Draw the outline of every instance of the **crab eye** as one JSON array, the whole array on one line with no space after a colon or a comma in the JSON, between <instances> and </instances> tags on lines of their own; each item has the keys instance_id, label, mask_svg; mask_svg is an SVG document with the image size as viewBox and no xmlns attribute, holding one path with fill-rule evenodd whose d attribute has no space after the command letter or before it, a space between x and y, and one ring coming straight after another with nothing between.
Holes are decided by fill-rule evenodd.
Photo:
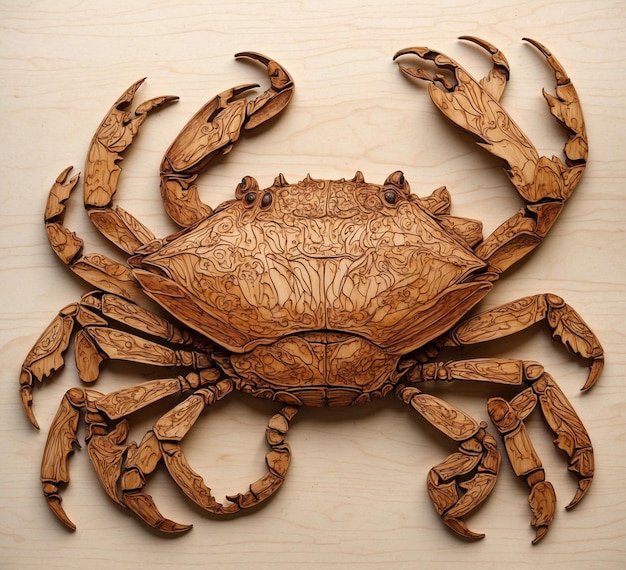
<instances>
[{"instance_id":1,"label":"crab eye","mask_svg":"<svg viewBox=\"0 0 626 570\"><path fill-rule=\"evenodd\" d=\"M267 192L262 196L261 203L261 207L264 208L268 207L271 205L273 198L272 199L272 194L268 192Z\"/></svg>"},{"instance_id":2,"label":"crab eye","mask_svg":"<svg viewBox=\"0 0 626 570\"><path fill-rule=\"evenodd\" d=\"M244 201L248 204L252 204L255 202L256 198L256 193L254 192L247 192L244 197Z\"/></svg>"},{"instance_id":3,"label":"crab eye","mask_svg":"<svg viewBox=\"0 0 626 570\"><path fill-rule=\"evenodd\" d=\"M384 195L384 199L388 204L393 205L397 202L397 195L395 191L391 190L387 190Z\"/></svg>"}]
</instances>

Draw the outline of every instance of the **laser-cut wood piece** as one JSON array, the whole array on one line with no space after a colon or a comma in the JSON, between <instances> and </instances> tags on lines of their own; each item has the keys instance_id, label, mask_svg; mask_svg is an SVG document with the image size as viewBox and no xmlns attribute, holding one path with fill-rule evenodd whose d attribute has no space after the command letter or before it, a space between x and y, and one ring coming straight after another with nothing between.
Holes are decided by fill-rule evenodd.
<instances>
[{"instance_id":1,"label":"laser-cut wood piece","mask_svg":"<svg viewBox=\"0 0 626 570\"><path fill-rule=\"evenodd\" d=\"M540 157L529 139L513 122L499 101L510 74L503 53L481 39L465 37L490 53L494 67L478 82L449 57L427 48L408 48L395 55L430 61L436 72L400 64L406 76L427 81L433 104L455 124L474 136L481 147L501 159L525 206L483 240L479 222L450 215L450 196L443 187L424 199L413 195L401 171L393 172L382 185L366 182L359 171L351 180L304 180L290 185L281 174L266 190L247 175L236 189L235 198L215 211L200 200L195 179L214 156L228 152L241 135L279 114L293 97L294 82L283 66L253 51L236 54L266 66L271 86L254 100L242 97L253 85L231 88L208 102L190 121L165 154L161 167L161 192L166 211L184 230L160 241L134 217L112 203L121 170L119 162L149 112L177 99L159 96L129 110L141 80L130 87L105 116L90 145L85 168L84 203L91 220L104 236L131 256L126 266L99 254L82 254L83 241L63 226L64 204L79 181L64 170L52 187L45 213L46 232L53 250L70 269L98 289L60 311L26 358L20 379L21 399L30 421L37 426L32 409L33 384L59 372L72 336L80 379L93 383L106 359L136 362L175 371L173 376L152 380L105 395L90 388L68 390L51 426L40 470L43 490L51 510L70 528L75 528L62 507L59 487L69 482L68 456L73 452L80 412L84 411L88 451L104 490L115 502L132 510L149 525L165 532L183 532L191 527L166 519L143 489L147 478L162 462L187 496L212 514L230 514L261 503L281 487L292 455L284 436L299 406L349 406L380 398L391 391L457 444L459 450L430 470L426 487L445 525L466 538L481 538L461 520L488 496L496 481L501 457L484 421L479 423L458 408L420 390L427 381L480 381L524 387L510 402L492 397L487 406L516 474L527 482L537 542L546 534L555 513L556 497L523 424L538 403L580 483L569 509L584 497L593 476L593 452L587 432L565 395L538 362L493 358L437 362L438 352L445 347L461 347L505 337L545 320L556 339L577 356L591 360L585 390L593 386L602 371L603 353L600 343L578 314L556 295L546 294L523 298L464 320L464 316L489 292L501 273L536 247L547 234L582 175L587 159L587 141L580 103L567 73L543 45L528 39L544 55L556 78L556 95L544 93L551 112L566 130L565 159ZM180 443L205 409L235 390L282 402L283 408L270 419L267 434L267 474L222 505L187 461ZM176 394L181 401L158 419L140 443L128 442L128 415ZM162 306L173 319L165 319L140 305L146 295Z\"/></svg>"}]
</instances>

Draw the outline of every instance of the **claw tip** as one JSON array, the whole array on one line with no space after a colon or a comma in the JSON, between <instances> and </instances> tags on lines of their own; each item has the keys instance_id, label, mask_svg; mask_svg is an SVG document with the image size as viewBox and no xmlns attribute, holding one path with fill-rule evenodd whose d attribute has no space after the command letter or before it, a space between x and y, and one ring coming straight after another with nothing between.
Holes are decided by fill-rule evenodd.
<instances>
[{"instance_id":1,"label":"claw tip","mask_svg":"<svg viewBox=\"0 0 626 570\"><path fill-rule=\"evenodd\" d=\"M550 527L546 526L539 526L541 527L537 528L536 535L534 539L532 540L532 544L537 544L547 533Z\"/></svg>"},{"instance_id":2,"label":"claw tip","mask_svg":"<svg viewBox=\"0 0 626 570\"><path fill-rule=\"evenodd\" d=\"M444 517L443 521L446 526L461 536L468 539L475 540L479 540L485 537L485 533L476 533L470 530L465 524L462 520L452 517Z\"/></svg>"},{"instance_id":3,"label":"claw tip","mask_svg":"<svg viewBox=\"0 0 626 570\"><path fill-rule=\"evenodd\" d=\"M61 501L59 497L55 496L46 496L46 500L49 507L58 519L65 524L68 529L72 531L76 531L76 526L69 518L61 505Z\"/></svg>"},{"instance_id":4,"label":"claw tip","mask_svg":"<svg viewBox=\"0 0 626 570\"><path fill-rule=\"evenodd\" d=\"M34 428L38 430L41 429L36 419L32 409L32 404L33 400L32 395L32 389L27 386L22 386L20 390L20 395L24 411L29 421Z\"/></svg>"},{"instance_id":5,"label":"claw tip","mask_svg":"<svg viewBox=\"0 0 626 570\"><path fill-rule=\"evenodd\" d=\"M168 519L164 519L163 523L158 526L158 530L168 533L174 534L187 532L193 528L193 524L181 524L174 521Z\"/></svg>"},{"instance_id":6,"label":"claw tip","mask_svg":"<svg viewBox=\"0 0 626 570\"><path fill-rule=\"evenodd\" d=\"M595 358L591 364L589 374L585 383L581 389L584 393L594 386L602 372L604 365L604 360L601 356L601 358Z\"/></svg>"},{"instance_id":7,"label":"claw tip","mask_svg":"<svg viewBox=\"0 0 626 570\"><path fill-rule=\"evenodd\" d=\"M570 510L576 506L582 499L586 494L590 487L592 480L591 478L587 478L579 480L578 487L575 495L571 502L566 506L566 510Z\"/></svg>"},{"instance_id":8,"label":"claw tip","mask_svg":"<svg viewBox=\"0 0 626 570\"><path fill-rule=\"evenodd\" d=\"M266 65L271 61L269 57L259 53L250 51L241 51L243 52L238 52L233 56L238 59L242 58L255 60Z\"/></svg>"}]
</instances>

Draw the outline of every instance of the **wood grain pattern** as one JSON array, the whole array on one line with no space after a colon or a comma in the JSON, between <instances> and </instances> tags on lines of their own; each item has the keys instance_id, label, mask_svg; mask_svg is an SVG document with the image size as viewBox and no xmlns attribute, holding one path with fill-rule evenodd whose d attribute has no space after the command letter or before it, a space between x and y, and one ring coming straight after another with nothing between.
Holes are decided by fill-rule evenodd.
<instances>
[{"instance_id":1,"label":"wood grain pattern","mask_svg":"<svg viewBox=\"0 0 626 570\"><path fill-rule=\"evenodd\" d=\"M601 385L580 401L565 376L576 384L576 368L569 368L553 355L551 347L522 347L527 356L547 364L584 418L596 445L596 452L620 474L620 411L619 371L622 267L619 260L621 234L609 229L620 217L616 146L607 143L618 130L620 113L609 111L622 96L615 70L620 66L619 42L611 40L611 30L619 28L619 14L604 5L604 14L582 3L568 6L568 22L557 22L549 10L527 2L518 8L524 14L512 24L511 36L502 37L489 22L506 20L505 7L485 6L471 14L462 5L414 8L401 4L390 7L389 14L376 14L374 7L357 14L347 6L336 7L317 23L324 28L325 44L339 37L346 45L339 23L349 11L356 23L350 28L351 45L368 46L360 57L339 57L342 52L330 47L319 51L312 36L300 65L282 57L301 82L297 107L315 97L321 114L311 113L307 103L306 120L300 112L290 111L280 129L286 129L287 138L272 129L248 142L242 141L241 153L220 163L216 179L212 174L205 183L208 201L213 207L232 193L231 180L237 180L243 170L271 183L279 166L288 179L296 179L309 169L313 174L329 178L351 175L355 168L367 168L365 177L377 180L401 165L420 195L445 181L454 196L454 213L483 219L488 229L501 221L502 215L492 215L487 202L494 199L507 207L500 176L481 179L482 159L474 158L466 145L456 144L438 122L430 128L432 112L425 105L413 124L409 120L419 103L414 89L373 73L376 57L383 63L390 50L417 40L429 45L442 45L441 37L452 37L458 30L445 31L453 20L469 22L462 30L477 30L471 23L482 17L480 34L506 47L515 74L505 99L507 107L529 108L544 80L531 89L528 82L538 75L529 51L516 47L517 38L525 32L541 38L568 63L568 69L576 80L589 120L594 167L589 169L576 198L568 206L544 246L508 280L499 284L489 306L520 297L530 292L554 290L581 310L613 354ZM487 531L490 540L468 560L466 547L457 547L435 524L427 505L415 487L424 472L419 470L440 461L441 447L404 423L404 409L375 406L374 416L358 409L348 411L347 420L328 423L328 417L310 411L291 434L291 442L300 450L279 500L253 516L237 520L237 534L209 520L196 519L221 544L211 553L216 561L248 566L251 556L259 567L277 563L267 552L268 545L281 550L281 560L316 567L358 562L360 551L368 556L368 563L408 566L417 558L434 566L463 560L469 566L483 567L495 560L519 561L522 551L531 563L538 554L527 549L526 515L520 507L520 490L501 477L494 496L474 518L476 526ZM61 17L61 6L6 20L9 33L30 39L27 43L14 42L7 69L15 70L15 82L4 85L12 94L14 84L30 90L31 97L4 100L11 110L10 125L21 118L23 136L15 137L2 160L19 166L9 177L20 189L42 188L51 174L70 158L80 159L103 100L114 100L120 82L120 68L125 81L148 74L155 89L172 84L172 68L181 69L183 81L175 83L190 105L155 118L154 128L146 122L147 134L140 139L142 151L134 153L126 166L131 174L121 199L127 209L141 217L159 236L171 230L160 221L160 204L154 199L154 164L143 163L150 156L159 156L164 135L158 131L178 117L178 124L170 128L172 137L192 110L205 96L207 81L199 81L192 68L204 73L205 65L187 60L189 47L194 47L200 32L197 7L185 6L187 13L174 19L157 3L150 10L125 11L122 20L134 22L135 39L115 35L126 53L142 53L142 62L112 60L110 50L97 52L103 38L114 29L113 10L87 25L87 10L77 3ZM206 537L190 533L183 554L169 542L165 546L124 524L124 532L108 526L108 517L93 519L87 511L109 507L89 482L87 466L73 460L73 486L67 499L77 519L83 522L80 534L69 539L41 517L41 503L32 497L33 486L23 477L44 444L36 435L24 433L14 406L14 393L5 393L7 420L15 416L5 427L9 450L18 450L6 466L12 484L10 496L5 502L12 532L2 535L8 564L37 565L50 536L60 544L59 552L46 550L46 562L68 567L79 564L88 543L95 567L110 564L113 560L135 561L139 568L145 556L155 568L182 560L189 567L201 566L206 556ZM25 270L26 280L3 282L13 308L4 315L6 360L17 362L45 324L51 306L61 306L79 297L80 285L70 281L50 260L37 227L42 206L24 202L22 193L9 197L3 220L3 229L20 228L12 237L2 234L7 249L19 247L19 253L5 258L6 276ZM541 561L574 567L586 561L602 561L606 567L620 563L619 476L595 488L573 517L562 516L542 545ZM261 45L243 39L253 39L258 22L248 22L235 4L227 17L237 23L237 37L225 31L218 36L227 48L201 49L212 60L218 84L228 66L219 66L236 50L249 46L279 55L283 41L299 52L293 33L305 13L268 5L261 21L281 21L281 32ZM208 445L226 442L235 434L240 450L237 461L229 446L218 461L224 468L209 479L218 486L231 487L218 481L250 473L242 446L255 443L259 428L247 435L237 399L215 415L215 422L235 421L226 435L213 425L202 445L205 423L184 447L193 465L202 468ZM154 54L165 52L149 39L164 37L165 22L180 30L183 25L193 41L168 51L169 62L161 75ZM56 381L55 387L38 392L38 410L47 425L50 412L69 383L70 372ZM402 125L366 100L369 80L372 90L406 109ZM79 80L74 119L51 112L68 103L62 85ZM178 512L178 501L157 478L152 487L170 512ZM483 399L452 399L475 417L485 418ZM537 107L537 113L519 120L532 135L541 130L546 115ZM558 493L562 484L569 485L556 467L550 470L550 452L538 449ZM46 44L47 66L33 69L22 54L35 53ZM252 537L259 535L258 516L281 536L268 536L262 547ZM89 232L81 230L82 221L76 215L68 223L84 237L90 248L102 248ZM403 12L416 17L410 29L399 31L391 19ZM375 518L361 508L374 490L380 500ZM327 65L323 82L316 83L314 68L331 56L339 65ZM365 82L357 95L345 86L355 70ZM40 159L25 168L18 152L26 147ZM116 390L121 384L106 375L99 380L102 391ZM465 62L468 52L447 41L442 46ZM326 127L344 119L345 132L326 137ZM601 536L602 549L591 552L577 547ZM77 63L71 69L54 58L70 53ZM401 501L387 494L389 486L407 489ZM350 480L349 503L334 493ZM431 150L419 147L425 127L432 138ZM28 548L19 543L23 521L28 521ZM417 22L441 22L435 35ZM91 64L99 64L98 78L88 75L87 54ZM84 49L54 49L84 39ZM323 140L332 150L323 157L315 151ZM226 22L226 15L211 14L212 25ZM505 516L500 499L512 492ZM345 460L348 442L357 467ZM576 250L576 266L562 251ZM65 144L45 143L45 132ZM30 297L34 305L21 307L19 299ZM393 29L394 41L384 41L385 31ZM398 527L399 517L409 516L411 523ZM283 501L303 508L284 511ZM415 180L425 175L424 188L416 188ZM600 194L590 190L601 176ZM229 457L236 463L230 471L224 461ZM380 546L395 544L394 555ZM616 87L609 92L599 87L610 83ZM602 106L593 99L602 89ZM123 544L134 544L122 557ZM592 522L583 529L580 516ZM467 166L462 166L463 154L468 152ZM366 127L376 125L376 137ZM571 36L582 38L583 49ZM299 481L309 490L304 496Z\"/></svg>"}]
</instances>

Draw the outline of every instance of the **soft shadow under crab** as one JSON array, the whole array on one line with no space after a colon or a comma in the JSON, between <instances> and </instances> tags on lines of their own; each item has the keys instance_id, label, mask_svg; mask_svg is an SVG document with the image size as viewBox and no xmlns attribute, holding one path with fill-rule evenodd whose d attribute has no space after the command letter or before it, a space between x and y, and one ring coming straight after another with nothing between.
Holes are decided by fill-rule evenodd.
<instances>
[{"instance_id":1,"label":"soft shadow under crab","mask_svg":"<svg viewBox=\"0 0 626 570\"><path fill-rule=\"evenodd\" d=\"M196 183L199 173L216 156L229 152L244 131L252 130L280 113L293 97L294 81L283 66L254 51L236 54L266 66L271 87L255 98L245 98L254 85L241 85L219 93L197 112L166 152L161 165L161 194L167 213L183 230L160 240L136 218L112 203L121 170L119 163L149 112L177 99L159 96L130 109L142 79L122 94L100 124L89 148L84 177L84 205L98 231L131 257L125 265L103 255L83 253L83 241L64 226L65 202L79 181L64 169L51 189L45 212L46 233L55 253L67 267L97 289L61 310L25 359L20 379L20 397L32 425L37 425L32 409L33 384L59 372L72 338L80 379L91 383L106 360L134 362L167 370L172 375L105 394L89 388L72 388L64 396L48 436L41 467L42 488L50 508L69 528L75 528L61 505L60 487L69 482L68 458L74 448L79 418L84 417L88 453L103 487L111 499L159 531L178 534L191 528L164 517L144 487L149 476L162 463L185 495L210 514L229 515L262 503L282 486L292 455L286 437L290 422L301 406L349 406L394 394L457 445L457 450L429 471L427 488L436 510L450 529L471 540L484 535L470 531L463 520L490 494L498 474L500 455L485 422L478 422L457 407L421 390L431 381L485 382L520 387L513 399L490 398L487 408L516 474L527 483L537 542L547 533L555 514L556 496L526 430L523 419L538 405L557 438L555 444L569 456L569 470L579 479L576 493L568 508L578 503L589 489L594 470L592 446L584 426L563 392L539 362L486 357L438 362L438 352L447 347L464 347L512 335L544 321L557 340L574 354L591 362L585 390L593 386L603 369L603 351L597 338L577 313L558 296L547 293L523 298L465 319L465 315L486 296L502 273L541 243L583 174L587 157L586 132L576 91L562 67L543 45L528 39L544 55L556 78L556 95L544 94L551 113L566 130L565 161L541 156L499 102L510 75L504 54L483 39L464 37L489 53L494 66L479 82L451 58L423 46L399 51L394 58L417 57L438 69L434 73L402 63L399 68L409 77L427 81L433 104L457 126L474 136L479 146L504 161L507 175L525 205L483 240L481 223L450 214L450 196L444 187L421 199L412 193L402 171L393 172L382 184L368 183L360 171L351 180L303 180L291 185L281 174L264 190L250 175L243 178L232 199L215 211L201 200ZM187 460L180 443L204 410L236 390L279 402L283 406L268 422L267 474L222 505ZM127 442L130 414L174 396L180 401L156 421L140 442ZM141 306L147 295L171 315L168 320Z\"/></svg>"}]
</instances>

